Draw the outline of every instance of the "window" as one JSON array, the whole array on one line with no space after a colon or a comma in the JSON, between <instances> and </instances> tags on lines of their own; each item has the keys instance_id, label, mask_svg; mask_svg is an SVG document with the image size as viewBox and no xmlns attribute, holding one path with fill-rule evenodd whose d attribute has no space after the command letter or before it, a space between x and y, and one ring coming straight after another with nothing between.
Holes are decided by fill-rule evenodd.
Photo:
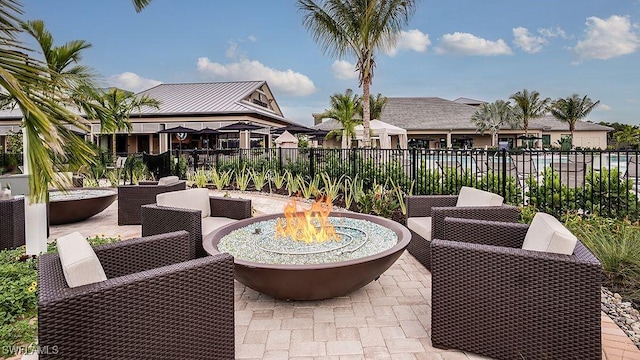
<instances>
[{"instance_id":1,"label":"window","mask_svg":"<svg viewBox=\"0 0 640 360\"><path fill-rule=\"evenodd\" d=\"M544 135L543 133L542 137L542 141L543 147L550 147L551 145L551 135Z\"/></svg>"}]
</instances>

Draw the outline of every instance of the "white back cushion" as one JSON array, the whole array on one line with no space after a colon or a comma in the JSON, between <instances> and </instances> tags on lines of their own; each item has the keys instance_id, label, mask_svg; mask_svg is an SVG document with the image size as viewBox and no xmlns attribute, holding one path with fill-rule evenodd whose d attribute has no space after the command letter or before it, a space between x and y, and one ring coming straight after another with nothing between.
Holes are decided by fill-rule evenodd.
<instances>
[{"instance_id":1,"label":"white back cushion","mask_svg":"<svg viewBox=\"0 0 640 360\"><path fill-rule=\"evenodd\" d=\"M103 281L107 279L103 268L93 249L85 238L79 232L75 232L57 239L57 248L63 271L67 283L70 288Z\"/></svg>"},{"instance_id":2,"label":"white back cushion","mask_svg":"<svg viewBox=\"0 0 640 360\"><path fill-rule=\"evenodd\" d=\"M174 184L180 181L179 177L177 176L166 176L168 177L163 177L158 180L158 185L163 186L173 185Z\"/></svg>"},{"instance_id":3,"label":"white back cushion","mask_svg":"<svg viewBox=\"0 0 640 360\"><path fill-rule=\"evenodd\" d=\"M469 187L463 186L460 191L456 205L456 207L483 206L501 206L503 202L503 197L499 195L489 192Z\"/></svg>"},{"instance_id":4,"label":"white back cushion","mask_svg":"<svg viewBox=\"0 0 640 360\"><path fill-rule=\"evenodd\" d=\"M196 188L192 189L169 192L156 195L156 201L158 206L172 207L198 210L202 211L201 218L209 217L210 215L209 190L205 188Z\"/></svg>"},{"instance_id":5,"label":"white back cushion","mask_svg":"<svg viewBox=\"0 0 640 360\"><path fill-rule=\"evenodd\" d=\"M428 241L432 240L432 217L411 217L407 219L407 227Z\"/></svg>"},{"instance_id":6,"label":"white back cushion","mask_svg":"<svg viewBox=\"0 0 640 360\"><path fill-rule=\"evenodd\" d=\"M545 213L537 213L534 218L528 230L523 245L521 249L569 255L573 254L578 239L553 216Z\"/></svg>"}]
</instances>

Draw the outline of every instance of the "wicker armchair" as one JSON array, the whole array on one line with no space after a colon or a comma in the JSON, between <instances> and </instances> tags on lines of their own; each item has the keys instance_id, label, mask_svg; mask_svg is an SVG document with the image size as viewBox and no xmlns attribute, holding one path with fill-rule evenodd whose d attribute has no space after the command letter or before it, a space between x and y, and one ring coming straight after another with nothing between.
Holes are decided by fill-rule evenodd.
<instances>
[{"instance_id":1,"label":"wicker armchair","mask_svg":"<svg viewBox=\"0 0 640 360\"><path fill-rule=\"evenodd\" d=\"M444 240L434 239L432 243L432 342L434 347L459 349L499 359L601 359L600 288L601 265L591 252L578 241L572 255L555 254L521 249L529 225L453 218L446 218Z\"/></svg>"},{"instance_id":2,"label":"wicker armchair","mask_svg":"<svg viewBox=\"0 0 640 360\"><path fill-rule=\"evenodd\" d=\"M164 206L160 206L155 205L144 205L141 210L142 228L142 235L147 236L182 230L188 231L197 256L207 256L202 243L203 239L201 211L197 210ZM244 199L209 196L209 201L211 216L222 217L238 220L251 217L251 200Z\"/></svg>"},{"instance_id":3,"label":"wicker armchair","mask_svg":"<svg viewBox=\"0 0 640 360\"><path fill-rule=\"evenodd\" d=\"M16 248L25 244L25 206L24 197L16 197L9 200L0 200L0 250Z\"/></svg>"},{"instance_id":4,"label":"wicker armchair","mask_svg":"<svg viewBox=\"0 0 640 360\"><path fill-rule=\"evenodd\" d=\"M96 247L95 251L109 280L73 288L67 286L58 254L45 254L40 257L38 277L38 341L41 348L49 350L39 359L211 359L214 353L216 359L234 359L234 298L233 257L227 254L196 259L187 233L185 231L135 239Z\"/></svg>"},{"instance_id":5,"label":"wicker armchair","mask_svg":"<svg viewBox=\"0 0 640 360\"><path fill-rule=\"evenodd\" d=\"M144 182L140 182L139 185L124 185L118 186L118 225L141 225L141 205L154 204L156 201L156 195L167 192L182 190L186 190L186 181L180 181L177 183L169 185L158 185L158 181L148 181Z\"/></svg>"},{"instance_id":6,"label":"wicker armchair","mask_svg":"<svg viewBox=\"0 0 640 360\"><path fill-rule=\"evenodd\" d=\"M431 239L436 238L442 238L444 234L444 221L445 217L491 220L495 221L514 222L518 221L519 211L517 207L507 205L497 206L456 207L458 195L422 195L418 196L409 196L406 198L407 210L407 218L418 217L431 217L431 238L427 239L420 235L409 227L412 237L407 249L423 266L429 270L431 269Z\"/></svg>"}]
</instances>

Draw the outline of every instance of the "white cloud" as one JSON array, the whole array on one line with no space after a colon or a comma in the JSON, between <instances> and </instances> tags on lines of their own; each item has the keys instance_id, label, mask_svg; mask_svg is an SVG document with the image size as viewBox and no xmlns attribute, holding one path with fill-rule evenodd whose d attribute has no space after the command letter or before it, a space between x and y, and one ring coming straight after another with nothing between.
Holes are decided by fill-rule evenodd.
<instances>
[{"instance_id":1,"label":"white cloud","mask_svg":"<svg viewBox=\"0 0 640 360\"><path fill-rule=\"evenodd\" d=\"M247 39L251 42L255 42L257 41L257 37L253 35L249 35Z\"/></svg>"},{"instance_id":2,"label":"white cloud","mask_svg":"<svg viewBox=\"0 0 640 360\"><path fill-rule=\"evenodd\" d=\"M239 46L236 42L230 41L228 47L225 52L225 56L230 59L236 59L242 57L246 57L246 55L242 52L240 50Z\"/></svg>"},{"instance_id":3,"label":"white cloud","mask_svg":"<svg viewBox=\"0 0 640 360\"><path fill-rule=\"evenodd\" d=\"M355 65L347 61L343 60L336 60L331 66L332 71L334 75L337 79L343 80L356 79L358 78L358 74L355 70Z\"/></svg>"},{"instance_id":4,"label":"white cloud","mask_svg":"<svg viewBox=\"0 0 640 360\"><path fill-rule=\"evenodd\" d=\"M585 38L579 41L573 50L579 59L599 59L604 60L632 53L640 48L640 35L633 30L634 25L632 25L628 16L620 16L614 15L606 19L601 19L595 16L587 18L585 34Z\"/></svg>"},{"instance_id":5,"label":"white cloud","mask_svg":"<svg viewBox=\"0 0 640 360\"><path fill-rule=\"evenodd\" d=\"M271 68L256 60L242 59L233 63L223 64L212 62L206 57L200 57L197 62L197 70L208 78L214 80L242 81L243 80L266 80L273 89L289 95L300 96L305 96L315 92L316 88L314 84L307 76L289 69L283 71Z\"/></svg>"},{"instance_id":6,"label":"white cloud","mask_svg":"<svg viewBox=\"0 0 640 360\"><path fill-rule=\"evenodd\" d=\"M111 76L107 79L107 83L111 86L117 87L126 90L131 91L136 93L158 85L162 83L161 81L151 79L147 79L140 76L134 73L130 72L126 72Z\"/></svg>"},{"instance_id":7,"label":"white cloud","mask_svg":"<svg viewBox=\"0 0 640 360\"><path fill-rule=\"evenodd\" d=\"M456 33L443 35L436 49L437 54L471 55L484 56L511 55L512 51L505 41L501 39L496 41L492 41L481 38L469 33L465 33L455 32Z\"/></svg>"},{"instance_id":8,"label":"white cloud","mask_svg":"<svg viewBox=\"0 0 640 360\"><path fill-rule=\"evenodd\" d=\"M527 53L532 54L539 52L545 44L549 43L545 38L538 36L532 35L527 28L522 27L512 28L514 39L513 43Z\"/></svg>"},{"instance_id":9,"label":"white cloud","mask_svg":"<svg viewBox=\"0 0 640 360\"><path fill-rule=\"evenodd\" d=\"M597 110L604 111L608 111L612 110L612 107L606 104L602 103L600 103L596 108Z\"/></svg>"},{"instance_id":10,"label":"white cloud","mask_svg":"<svg viewBox=\"0 0 640 360\"><path fill-rule=\"evenodd\" d=\"M556 28L544 28L538 29L538 33L540 33L543 37L548 38L553 38L560 37L564 39L570 39L570 35L569 37L564 30L559 27L554 27Z\"/></svg>"},{"instance_id":11,"label":"white cloud","mask_svg":"<svg viewBox=\"0 0 640 360\"><path fill-rule=\"evenodd\" d=\"M431 43L429 35L424 33L417 29L406 31L401 31L396 42L395 47L388 50L385 52L390 56L395 56L399 50L408 50L422 53L427 51L428 47Z\"/></svg>"}]
</instances>

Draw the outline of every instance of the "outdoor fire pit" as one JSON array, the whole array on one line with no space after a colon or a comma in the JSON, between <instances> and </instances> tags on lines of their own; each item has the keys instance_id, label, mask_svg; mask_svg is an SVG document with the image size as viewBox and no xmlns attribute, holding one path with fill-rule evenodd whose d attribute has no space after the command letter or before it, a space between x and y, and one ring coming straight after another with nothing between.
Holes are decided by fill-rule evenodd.
<instances>
[{"instance_id":1,"label":"outdoor fire pit","mask_svg":"<svg viewBox=\"0 0 640 360\"><path fill-rule=\"evenodd\" d=\"M222 227L203 242L204 248L210 254L228 252L235 257L235 276L238 281L255 290L278 299L295 300L316 300L343 296L375 280L395 262L409 243L411 234L404 226L388 219L359 213L319 211L292 212L291 208L283 214L274 214L241 220ZM290 229L294 224L306 222L312 223L312 230ZM315 237L325 237L324 241Z\"/></svg>"},{"instance_id":2,"label":"outdoor fire pit","mask_svg":"<svg viewBox=\"0 0 640 360\"><path fill-rule=\"evenodd\" d=\"M49 191L49 219L51 225L65 224L84 220L101 212L114 202L118 192L109 189L91 188L83 188L64 191Z\"/></svg>"}]
</instances>

